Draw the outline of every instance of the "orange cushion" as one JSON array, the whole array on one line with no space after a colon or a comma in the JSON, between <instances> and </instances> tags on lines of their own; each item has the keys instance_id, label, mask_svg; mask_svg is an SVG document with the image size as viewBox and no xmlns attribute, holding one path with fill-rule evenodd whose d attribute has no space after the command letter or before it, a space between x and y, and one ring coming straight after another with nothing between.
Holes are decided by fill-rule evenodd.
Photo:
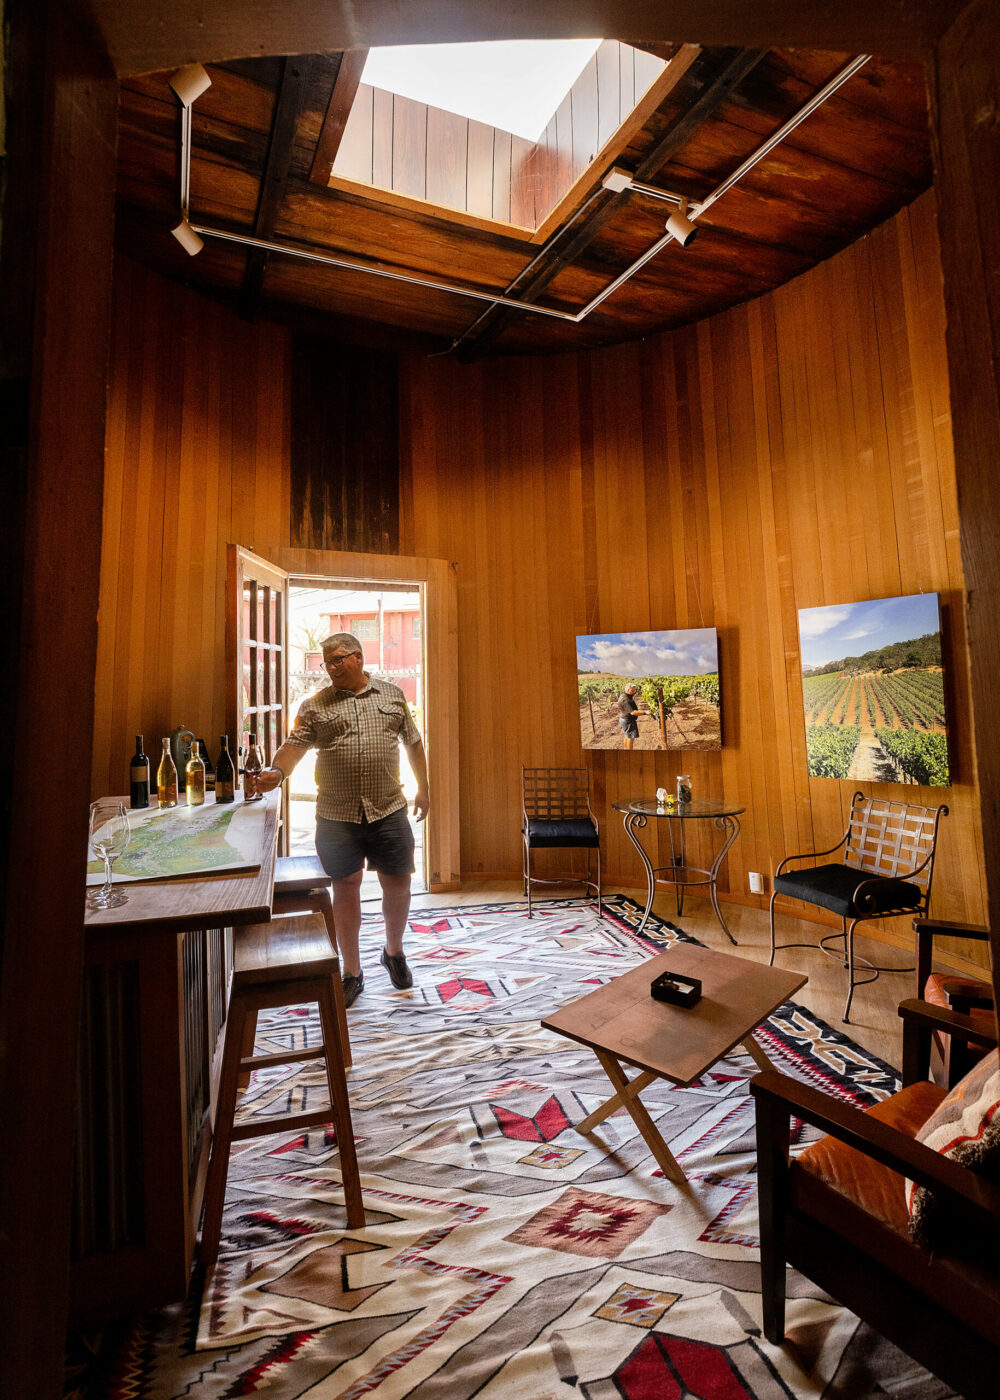
<instances>
[{"instance_id":1,"label":"orange cushion","mask_svg":"<svg viewBox=\"0 0 1000 1400\"><path fill-rule=\"evenodd\" d=\"M973 997L992 996L992 988L990 984L974 979L965 979L952 974L933 973L928 977L924 992L924 1000L946 1009L951 1008L951 1001L944 989L945 984L962 989L962 993ZM992 1008L974 1008L969 1011L970 1018L982 1027L985 1032L992 1035L994 1030L994 1013ZM971 1047L975 1053L978 1047Z\"/></svg>"},{"instance_id":2,"label":"orange cushion","mask_svg":"<svg viewBox=\"0 0 1000 1400\"><path fill-rule=\"evenodd\" d=\"M902 1176L828 1135L806 1149L795 1159L799 1165L885 1224L905 1235L909 1234L909 1217ZM937 1085L922 1081L902 1090L865 1111L870 1115L913 1138L944 1098L946 1091Z\"/></svg>"}]
</instances>

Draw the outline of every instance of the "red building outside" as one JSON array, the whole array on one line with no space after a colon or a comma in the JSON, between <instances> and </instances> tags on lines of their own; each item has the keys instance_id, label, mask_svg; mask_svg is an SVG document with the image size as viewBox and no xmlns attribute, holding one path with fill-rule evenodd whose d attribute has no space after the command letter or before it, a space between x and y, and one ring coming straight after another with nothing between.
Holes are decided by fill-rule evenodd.
<instances>
[{"instance_id":1,"label":"red building outside","mask_svg":"<svg viewBox=\"0 0 1000 1400\"><path fill-rule=\"evenodd\" d=\"M407 594L378 600L377 606L372 606L370 596L357 598L358 607L349 607L350 595L343 599L343 611L322 612L326 635L345 631L357 636L362 645L366 668L376 672L400 687L411 706L419 705L422 670L422 621L419 597ZM308 650L305 657L307 670L319 672L322 668L322 652Z\"/></svg>"}]
</instances>

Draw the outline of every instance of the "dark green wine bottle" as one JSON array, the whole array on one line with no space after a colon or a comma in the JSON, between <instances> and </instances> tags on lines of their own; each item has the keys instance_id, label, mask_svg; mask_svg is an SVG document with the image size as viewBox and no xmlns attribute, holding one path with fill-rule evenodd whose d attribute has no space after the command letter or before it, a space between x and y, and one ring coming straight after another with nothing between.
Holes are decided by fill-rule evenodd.
<instances>
[{"instance_id":1,"label":"dark green wine bottle","mask_svg":"<svg viewBox=\"0 0 1000 1400\"><path fill-rule=\"evenodd\" d=\"M149 760L143 749L143 735L135 735L136 748L130 764L130 806L133 811L149 807L150 784L150 773Z\"/></svg>"},{"instance_id":2,"label":"dark green wine bottle","mask_svg":"<svg viewBox=\"0 0 1000 1400\"><path fill-rule=\"evenodd\" d=\"M221 750L215 768L215 799L217 803L232 803L235 799L235 772L232 758L229 751L229 735L222 735L220 739Z\"/></svg>"}]
</instances>

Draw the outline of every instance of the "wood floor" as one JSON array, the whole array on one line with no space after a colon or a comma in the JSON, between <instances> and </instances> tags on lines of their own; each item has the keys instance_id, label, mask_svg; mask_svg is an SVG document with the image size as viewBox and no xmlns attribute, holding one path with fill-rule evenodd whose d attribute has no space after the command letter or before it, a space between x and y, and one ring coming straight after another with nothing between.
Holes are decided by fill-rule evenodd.
<instances>
[{"instance_id":1,"label":"wood floor","mask_svg":"<svg viewBox=\"0 0 1000 1400\"><path fill-rule=\"evenodd\" d=\"M778 951L777 964L807 973L809 980L795 998L835 1028L842 1029L858 1043L898 1069L901 1062L901 1032L897 1009L899 1001L914 995L914 971L883 973L876 981L856 991L849 1025L844 1027L841 1020L846 993L846 974L841 964L814 947ZM683 917L677 917L672 891L657 892L653 912L675 923L709 947L766 963L769 955L768 917L766 911L735 904L724 906L725 917L739 946L733 949L718 924L709 901L686 896ZM521 897L521 882L466 882L461 893L442 895L413 895L412 909L447 907ZM856 940L856 952L888 967L911 968L913 959L905 952L859 936ZM786 917L779 918L778 939L814 944L823 930L815 924ZM638 890L607 886L604 893L624 893L638 900Z\"/></svg>"}]
</instances>

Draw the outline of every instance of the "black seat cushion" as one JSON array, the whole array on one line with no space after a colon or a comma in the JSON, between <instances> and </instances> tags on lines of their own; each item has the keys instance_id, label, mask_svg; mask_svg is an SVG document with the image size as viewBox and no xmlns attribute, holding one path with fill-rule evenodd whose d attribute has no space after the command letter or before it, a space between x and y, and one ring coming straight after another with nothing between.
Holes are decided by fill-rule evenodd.
<instances>
[{"instance_id":1,"label":"black seat cushion","mask_svg":"<svg viewBox=\"0 0 1000 1400\"><path fill-rule=\"evenodd\" d=\"M854 895L859 885L874 878L870 873L843 864L829 864L780 874L774 881L775 891L827 909L842 917L873 916L892 910L913 910L922 906L923 893L917 884L894 878L878 878L876 884L866 884L865 895L874 895L875 905L861 910L855 906Z\"/></svg>"},{"instance_id":2,"label":"black seat cushion","mask_svg":"<svg viewBox=\"0 0 1000 1400\"><path fill-rule=\"evenodd\" d=\"M527 823L528 844L532 847L599 847L599 836L592 821L585 817L554 820L550 819L528 818Z\"/></svg>"}]
</instances>

